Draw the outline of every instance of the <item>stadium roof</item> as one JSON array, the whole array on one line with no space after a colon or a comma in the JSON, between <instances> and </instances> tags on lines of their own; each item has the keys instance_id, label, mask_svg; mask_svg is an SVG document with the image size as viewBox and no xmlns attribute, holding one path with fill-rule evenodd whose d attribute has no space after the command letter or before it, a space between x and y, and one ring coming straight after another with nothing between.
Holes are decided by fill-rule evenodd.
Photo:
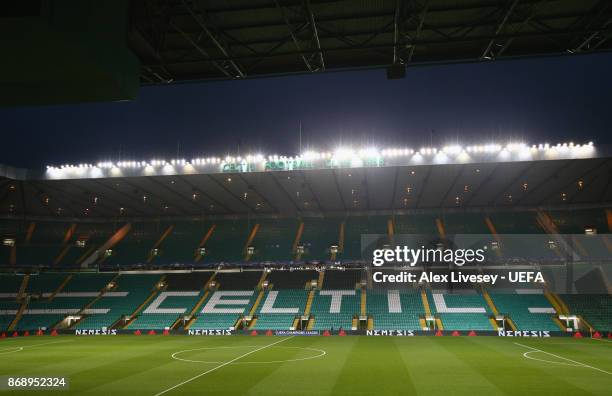
<instances>
[{"instance_id":1,"label":"stadium roof","mask_svg":"<svg viewBox=\"0 0 612 396\"><path fill-rule=\"evenodd\" d=\"M185 80L238 79L257 76L382 66L393 64L416 65L451 62L485 61L531 56L588 53L612 50L612 9L608 1L590 0L507 0L431 0L413 1L391 0L364 1L360 0L269 0L213 1L185 0L139 0L133 2L129 40L131 48L142 62L142 81L157 83Z\"/></svg>"},{"instance_id":2,"label":"stadium roof","mask_svg":"<svg viewBox=\"0 0 612 396\"><path fill-rule=\"evenodd\" d=\"M3 168L0 181L0 216L40 216L58 218L103 218L218 215L255 215L290 216L326 213L360 213L380 211L449 210L512 208L597 206L612 203L612 157L591 144L580 145L528 146L517 144L503 146L493 145L464 147L448 146L441 149L425 148L418 151L407 149L390 149L377 152L340 149L332 153L313 153L297 158L273 157L266 159L251 158L252 163L232 158L216 163L178 161L149 163L130 161L92 166L49 168L46 175L36 176L31 171ZM54 172L66 172L64 177L53 176ZM304 161L309 155L315 157L311 162Z\"/></svg>"}]
</instances>

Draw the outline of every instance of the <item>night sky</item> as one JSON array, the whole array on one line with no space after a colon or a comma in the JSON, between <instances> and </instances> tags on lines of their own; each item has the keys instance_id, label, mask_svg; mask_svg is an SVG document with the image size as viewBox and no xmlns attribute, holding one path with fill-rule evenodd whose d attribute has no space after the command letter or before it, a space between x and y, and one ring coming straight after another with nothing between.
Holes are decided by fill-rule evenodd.
<instances>
[{"instance_id":1,"label":"night sky","mask_svg":"<svg viewBox=\"0 0 612 396\"><path fill-rule=\"evenodd\" d=\"M40 168L48 164L56 165L104 160L149 160L155 157L169 158L233 154L256 152L293 155L299 152L299 125L302 124L303 148L332 149L342 144L388 146L400 145L418 149L425 145L441 146L448 142L475 143L494 141L522 140L531 143L570 141L612 144L612 53L471 64L461 64L410 68L404 80L386 80L384 70L356 71L220 82L190 83L142 87L138 99L132 102L104 103L40 107L0 108L2 135L1 163L21 167Z\"/></svg>"}]
</instances>

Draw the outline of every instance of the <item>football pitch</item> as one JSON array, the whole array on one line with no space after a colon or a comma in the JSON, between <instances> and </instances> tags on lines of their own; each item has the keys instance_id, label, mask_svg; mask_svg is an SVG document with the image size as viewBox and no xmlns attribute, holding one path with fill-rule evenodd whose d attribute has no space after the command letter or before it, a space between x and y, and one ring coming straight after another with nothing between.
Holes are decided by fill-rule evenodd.
<instances>
[{"instance_id":1,"label":"football pitch","mask_svg":"<svg viewBox=\"0 0 612 396\"><path fill-rule=\"evenodd\" d=\"M64 391L38 390L0 391L0 394L35 394L46 393L104 395L169 395L192 394L228 395L240 394L267 395L323 394L328 395L461 395L465 394L610 395L612 388L612 342L604 340L562 338L456 337L376 337L356 336L336 337L196 336L120 336L91 336L23 337L0 340L0 376L23 377L43 377L58 376L67 378L70 388Z\"/></svg>"}]
</instances>

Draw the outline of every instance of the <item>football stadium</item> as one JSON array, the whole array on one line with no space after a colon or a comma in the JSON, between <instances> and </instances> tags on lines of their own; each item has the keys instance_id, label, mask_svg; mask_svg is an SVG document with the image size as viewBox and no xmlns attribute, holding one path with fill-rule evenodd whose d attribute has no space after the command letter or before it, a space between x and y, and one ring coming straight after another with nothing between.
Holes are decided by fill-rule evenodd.
<instances>
[{"instance_id":1,"label":"football stadium","mask_svg":"<svg viewBox=\"0 0 612 396\"><path fill-rule=\"evenodd\" d=\"M198 156L153 155L133 158L103 156L93 147L78 154L81 162L52 162L29 167L0 164L0 394L54 393L100 395L259 394L394 395L532 394L539 395L610 395L612 386L612 147L583 132L566 141L502 138L422 144L409 139L400 145L347 143L303 148L299 149L276 153L257 148L215 153L203 148ZM12 49L17 66L30 39L41 51L27 56L51 59L45 71L15 67L2 100L2 106L40 105L133 100L138 86L206 81L202 88L217 81L279 76L367 68L379 69L388 79L401 81L413 67L545 56L573 56L610 51L612 6L604 1L312 1L109 1L104 7L92 1L42 1L15 6L5 18L7 29L22 31L25 22L33 29ZM91 45L107 57L87 59Z\"/></svg>"}]
</instances>

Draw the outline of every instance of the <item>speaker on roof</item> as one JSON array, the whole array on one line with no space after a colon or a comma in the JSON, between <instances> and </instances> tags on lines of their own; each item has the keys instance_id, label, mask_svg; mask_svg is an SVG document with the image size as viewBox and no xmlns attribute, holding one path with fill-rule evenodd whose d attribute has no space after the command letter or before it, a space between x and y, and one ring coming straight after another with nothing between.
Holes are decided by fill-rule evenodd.
<instances>
[{"instance_id":1,"label":"speaker on roof","mask_svg":"<svg viewBox=\"0 0 612 396\"><path fill-rule=\"evenodd\" d=\"M403 64L393 64L389 66L388 66L386 70L387 75L387 79L391 80L394 79L400 79L405 78L406 72L406 66Z\"/></svg>"}]
</instances>

